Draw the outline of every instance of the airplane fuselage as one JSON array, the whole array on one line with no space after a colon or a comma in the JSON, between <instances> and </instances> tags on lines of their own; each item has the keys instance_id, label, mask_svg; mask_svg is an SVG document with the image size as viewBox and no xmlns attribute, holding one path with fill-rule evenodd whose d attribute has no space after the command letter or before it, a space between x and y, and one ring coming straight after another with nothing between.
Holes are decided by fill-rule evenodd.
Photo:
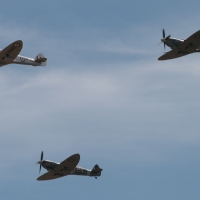
<instances>
[{"instance_id":1,"label":"airplane fuselage","mask_svg":"<svg viewBox=\"0 0 200 200\"><path fill-rule=\"evenodd\" d=\"M27 65L38 66L42 66L42 64L35 61L35 59L26 57L19 55L11 62L14 64L20 64Z\"/></svg>"},{"instance_id":2,"label":"airplane fuselage","mask_svg":"<svg viewBox=\"0 0 200 200\"><path fill-rule=\"evenodd\" d=\"M40 66L46 66L42 63L36 62L35 59L26 57L24 56L18 55L14 60L8 56L9 57L5 57L1 60L3 61L0 61L0 67L3 63L3 65L10 64L20 64L25 65ZM1 49L0 52L2 51Z\"/></svg>"},{"instance_id":3,"label":"airplane fuselage","mask_svg":"<svg viewBox=\"0 0 200 200\"><path fill-rule=\"evenodd\" d=\"M46 169L48 171L53 171L55 167L59 165L60 163L53 162L48 160L44 160L41 162L37 162L42 165L42 167Z\"/></svg>"},{"instance_id":4,"label":"airplane fuselage","mask_svg":"<svg viewBox=\"0 0 200 200\"><path fill-rule=\"evenodd\" d=\"M182 40L174 38L170 38L166 40L165 39L161 39L161 41L165 43L166 45L172 49L179 49L179 45L183 43L185 40ZM191 43L184 49L194 49L196 53L197 52L200 52L200 47L196 48L194 47L192 43Z\"/></svg>"},{"instance_id":5,"label":"airplane fuselage","mask_svg":"<svg viewBox=\"0 0 200 200\"><path fill-rule=\"evenodd\" d=\"M101 174L102 173L96 174L97 173L92 173L92 170L90 170L77 166L76 166L73 171L70 171L72 172L68 175L75 175L90 176L100 176ZM57 163L52 161L46 160L41 161L37 162L42 165L42 167L46 169L48 171L52 171L56 173L56 171L54 170L56 166L57 166L61 163Z\"/></svg>"},{"instance_id":6,"label":"airplane fuselage","mask_svg":"<svg viewBox=\"0 0 200 200\"><path fill-rule=\"evenodd\" d=\"M167 46L171 48L171 49L175 49L176 48L185 41L183 40L174 38L170 38L166 40L165 39L161 39L161 42L163 40Z\"/></svg>"}]
</instances>

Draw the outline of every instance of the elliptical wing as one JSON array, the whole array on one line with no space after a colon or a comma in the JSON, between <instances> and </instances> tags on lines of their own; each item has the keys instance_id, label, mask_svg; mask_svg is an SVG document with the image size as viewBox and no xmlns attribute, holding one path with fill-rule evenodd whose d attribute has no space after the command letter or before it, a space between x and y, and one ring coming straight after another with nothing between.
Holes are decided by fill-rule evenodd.
<instances>
[{"instance_id":1,"label":"elliptical wing","mask_svg":"<svg viewBox=\"0 0 200 200\"><path fill-rule=\"evenodd\" d=\"M7 64L12 63L13 60L17 57L21 50L23 46L23 42L20 40L18 40L14 42L9 45L0 52L0 66L6 65Z\"/></svg>"}]
</instances>

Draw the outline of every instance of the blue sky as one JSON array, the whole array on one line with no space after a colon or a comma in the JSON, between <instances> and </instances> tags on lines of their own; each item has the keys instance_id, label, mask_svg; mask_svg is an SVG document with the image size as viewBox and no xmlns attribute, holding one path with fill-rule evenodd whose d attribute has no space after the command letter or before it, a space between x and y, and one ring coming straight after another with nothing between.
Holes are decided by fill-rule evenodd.
<instances>
[{"instance_id":1,"label":"blue sky","mask_svg":"<svg viewBox=\"0 0 200 200\"><path fill-rule=\"evenodd\" d=\"M163 44L158 45L162 36L162 29L176 38L186 38L199 29L199 1L194 0L189 2L159 1L96 0L76 1L35 1L29 2L21 0L11 1L7 0L0 9L0 16L2 20L0 26L0 48L4 48L12 42L19 39L23 40L24 45L20 54L29 57L34 57L41 51L48 59L47 67L35 67L15 65L10 65L0 68L0 123L1 129L0 152L1 164L0 195L2 199L55 199L59 198L78 199L103 199L174 200L199 199L199 149L200 138L199 129L200 106L199 99L200 71L199 64L200 54L194 54L174 60L160 62L156 59L163 53ZM96 164L103 168L102 176L97 179L86 177L69 176L52 181L41 182L35 181L38 176L39 166L35 164L40 158L40 154L43 149L44 158L59 162L76 152L81 154L80 166L90 169ZM43 168L41 173L46 172Z\"/></svg>"}]
</instances>

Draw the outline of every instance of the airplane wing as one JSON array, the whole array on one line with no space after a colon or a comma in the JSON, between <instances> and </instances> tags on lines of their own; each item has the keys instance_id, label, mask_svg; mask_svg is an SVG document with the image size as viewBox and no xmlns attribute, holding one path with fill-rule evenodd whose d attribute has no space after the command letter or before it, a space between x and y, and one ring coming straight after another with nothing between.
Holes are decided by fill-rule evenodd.
<instances>
[{"instance_id":1,"label":"airplane wing","mask_svg":"<svg viewBox=\"0 0 200 200\"><path fill-rule=\"evenodd\" d=\"M57 166L54 168L54 171L59 172L65 171L69 171L71 174L72 169L73 171L74 169L77 165L80 159L80 155L79 154L75 154L71 156L63 161Z\"/></svg>"},{"instance_id":2,"label":"airplane wing","mask_svg":"<svg viewBox=\"0 0 200 200\"><path fill-rule=\"evenodd\" d=\"M50 180L62 177L68 175L68 174L63 175L65 174L56 174L55 172L51 171L49 172L48 172L44 174L37 178L37 180Z\"/></svg>"},{"instance_id":3,"label":"airplane wing","mask_svg":"<svg viewBox=\"0 0 200 200\"><path fill-rule=\"evenodd\" d=\"M71 171L74 170L74 169L77 165L80 159L80 155L79 154L75 154L71 156L70 157L63 161L51 171L44 174L37 178L37 180L49 180L58 178L71 174Z\"/></svg>"},{"instance_id":4,"label":"airplane wing","mask_svg":"<svg viewBox=\"0 0 200 200\"><path fill-rule=\"evenodd\" d=\"M183 43L178 46L179 49L181 50L192 49L196 50L200 45L200 30L196 32L186 39Z\"/></svg>"},{"instance_id":5,"label":"airplane wing","mask_svg":"<svg viewBox=\"0 0 200 200\"><path fill-rule=\"evenodd\" d=\"M181 51L178 49L174 49L166 53L157 59L160 60L165 60L172 59L184 56L194 52L196 51Z\"/></svg>"},{"instance_id":6,"label":"airplane wing","mask_svg":"<svg viewBox=\"0 0 200 200\"><path fill-rule=\"evenodd\" d=\"M14 42L9 45L0 52L0 66L6 65L7 64L12 63L13 60L17 57L21 50L23 46L23 42L20 40L18 40Z\"/></svg>"}]
</instances>

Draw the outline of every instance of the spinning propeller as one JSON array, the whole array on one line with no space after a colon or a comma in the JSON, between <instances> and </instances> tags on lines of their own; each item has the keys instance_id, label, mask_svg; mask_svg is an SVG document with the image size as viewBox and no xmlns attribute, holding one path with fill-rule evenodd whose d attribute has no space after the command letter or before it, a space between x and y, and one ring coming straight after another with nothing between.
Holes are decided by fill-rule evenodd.
<instances>
[{"instance_id":1,"label":"spinning propeller","mask_svg":"<svg viewBox=\"0 0 200 200\"><path fill-rule=\"evenodd\" d=\"M164 45L164 50L165 48L165 42L172 36L170 35L169 34L166 38L165 35L165 31L164 28L162 32L163 34L163 38L161 40L162 43L163 41Z\"/></svg>"},{"instance_id":2,"label":"spinning propeller","mask_svg":"<svg viewBox=\"0 0 200 200\"><path fill-rule=\"evenodd\" d=\"M39 172L40 174L41 168L41 164L43 160L43 150L41 153L41 157L39 162L38 160L38 164L40 164Z\"/></svg>"}]
</instances>

